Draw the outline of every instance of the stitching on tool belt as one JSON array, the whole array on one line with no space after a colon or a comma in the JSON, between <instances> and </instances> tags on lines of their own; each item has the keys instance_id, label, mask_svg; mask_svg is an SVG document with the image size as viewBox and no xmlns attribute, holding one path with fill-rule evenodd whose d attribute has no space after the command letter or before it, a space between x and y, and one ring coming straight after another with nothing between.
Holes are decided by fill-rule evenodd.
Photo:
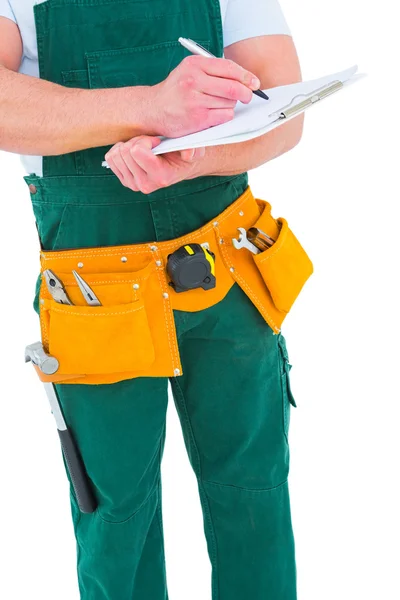
<instances>
[{"instance_id":1,"label":"stitching on tool belt","mask_svg":"<svg viewBox=\"0 0 400 600\"><path fill-rule=\"evenodd\" d=\"M270 254L263 257L259 259L258 263L263 263L265 262L274 256L281 250L283 246L283 242L282 241L282 245L278 247L275 251Z\"/></svg>"},{"instance_id":2,"label":"stitching on tool belt","mask_svg":"<svg viewBox=\"0 0 400 600\"><path fill-rule=\"evenodd\" d=\"M40 305L39 311L40 323L43 333L43 342L45 347L48 347L49 341L49 336L44 316L44 308ZM41 298L43 293L44 285L44 281L42 278L40 293L39 297Z\"/></svg>"},{"instance_id":3,"label":"stitching on tool belt","mask_svg":"<svg viewBox=\"0 0 400 600\"><path fill-rule=\"evenodd\" d=\"M171 311L167 311L166 302L163 302L163 307L165 318L166 326L167 330L168 342L170 348L170 352L172 365L172 369L174 369L174 360L177 359L179 363L179 357L177 354L177 349L171 334ZM164 287L164 271L163 267L157 267L156 270L157 276L160 284L160 288L162 292L166 291ZM159 250L155 253L156 255L155 260L159 259Z\"/></svg>"},{"instance_id":4,"label":"stitching on tool belt","mask_svg":"<svg viewBox=\"0 0 400 600\"><path fill-rule=\"evenodd\" d=\"M235 270L235 275L232 275L232 278L237 280L242 283L243 286L247 292L248 296L253 299L260 309L266 316L275 330L279 332L280 328L276 324L274 320L266 310L263 303L259 300L258 296L254 293L243 277ZM224 243L220 247L220 251L223 256L228 267L234 266L229 257L229 256ZM215 227L218 238L221 237L219 232L219 228Z\"/></svg>"},{"instance_id":5,"label":"stitching on tool belt","mask_svg":"<svg viewBox=\"0 0 400 600\"><path fill-rule=\"evenodd\" d=\"M83 313L70 311L66 311L58 309L54 307L50 309L52 312L56 312L62 314L72 315L74 316L95 317L102 316L100 317L114 316L118 316L128 314L139 311L144 309L144 306L140 306L140 307L126 311L121 312L105 313L97 313L87 312Z\"/></svg>"},{"instance_id":6,"label":"stitching on tool belt","mask_svg":"<svg viewBox=\"0 0 400 600\"><path fill-rule=\"evenodd\" d=\"M172 367L174 370L174 360L177 360L176 366L178 367L179 361L179 356L177 352L176 343L175 345L171 333L171 316L170 311L167 311L166 302L164 302L163 305L167 331L168 341L170 349L171 359L172 363ZM165 290L164 283L163 273L161 267L156 269L157 274L160 284L161 291Z\"/></svg>"},{"instance_id":7,"label":"stitching on tool belt","mask_svg":"<svg viewBox=\"0 0 400 600\"><path fill-rule=\"evenodd\" d=\"M135 248L135 245L129 246L119 246L115 248L110 247L106 253L104 248L98 249L94 249L82 250L70 253L68 250L60 251L51 251L50 256L46 256L45 253L41 253L42 260L47 261L55 259L60 260L66 260L74 258L89 258L108 257L117 255L123 252L127 254L145 254L146 247L157 244L157 242L146 244L141 248ZM210 232L214 229L213 223L208 224L196 232L192 232L182 237L169 242L158 242L166 251L177 246L178 243L183 245L188 241L193 241L193 234L196 233L196 238L200 238ZM249 190L240 201L236 201L222 213L222 215L217 217L219 223L223 223L228 218L246 202L251 198ZM152 255L151 250L148 255ZM68 252L68 256L64 255Z\"/></svg>"},{"instance_id":8,"label":"stitching on tool belt","mask_svg":"<svg viewBox=\"0 0 400 600\"><path fill-rule=\"evenodd\" d=\"M150 276L143 276L141 277L136 277L131 279L123 280L116 279L112 280L102 281L90 281L91 286L92 285L110 285L114 286L119 284L134 283L139 280L144 280L148 278ZM77 283L75 282L70 282L72 283L67 282L66 285L69 287L79 287Z\"/></svg>"}]
</instances>

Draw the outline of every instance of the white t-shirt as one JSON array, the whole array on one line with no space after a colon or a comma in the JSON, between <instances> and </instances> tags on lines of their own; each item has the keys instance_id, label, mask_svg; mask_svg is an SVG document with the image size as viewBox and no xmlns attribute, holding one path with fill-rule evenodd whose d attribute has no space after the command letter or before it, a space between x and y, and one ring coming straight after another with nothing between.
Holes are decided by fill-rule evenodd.
<instances>
[{"instance_id":1,"label":"white t-shirt","mask_svg":"<svg viewBox=\"0 0 400 600\"><path fill-rule=\"evenodd\" d=\"M219 0L220 4L223 24L224 42L225 47L241 40L264 35L282 34L291 35L278 0ZM33 6L46 0L0 0L0 17L6 17L17 23L21 33L23 44L23 56L19 72L32 76L39 77L39 72L36 35ZM21 158L28 173L35 173L40 176L42 175L42 161L41 157L26 156Z\"/></svg>"}]
</instances>

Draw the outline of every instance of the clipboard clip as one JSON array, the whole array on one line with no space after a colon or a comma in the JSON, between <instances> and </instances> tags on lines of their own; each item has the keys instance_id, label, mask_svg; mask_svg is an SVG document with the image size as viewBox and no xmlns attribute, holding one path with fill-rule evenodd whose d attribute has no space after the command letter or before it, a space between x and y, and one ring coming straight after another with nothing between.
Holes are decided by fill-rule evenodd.
<instances>
[{"instance_id":1,"label":"clipboard clip","mask_svg":"<svg viewBox=\"0 0 400 600\"><path fill-rule=\"evenodd\" d=\"M317 102L329 96L343 88L344 84L340 81L335 81L328 85L318 89L311 93L313 94L302 101L293 105L293 102L298 98L302 96L297 96L292 99L291 103L276 112L271 114L270 116L277 116L281 119L288 119L299 114Z\"/></svg>"}]
</instances>

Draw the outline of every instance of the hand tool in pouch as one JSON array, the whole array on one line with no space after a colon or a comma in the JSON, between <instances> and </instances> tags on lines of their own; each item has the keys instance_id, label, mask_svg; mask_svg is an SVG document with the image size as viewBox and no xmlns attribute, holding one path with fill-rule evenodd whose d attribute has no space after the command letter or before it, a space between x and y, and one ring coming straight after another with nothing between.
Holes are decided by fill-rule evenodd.
<instances>
[{"instance_id":1,"label":"hand tool in pouch","mask_svg":"<svg viewBox=\"0 0 400 600\"><path fill-rule=\"evenodd\" d=\"M101 302L98 299L93 291L90 287L80 275L75 271L72 272L76 280L81 292L89 306L101 306Z\"/></svg>"},{"instance_id":2,"label":"hand tool in pouch","mask_svg":"<svg viewBox=\"0 0 400 600\"><path fill-rule=\"evenodd\" d=\"M252 227L247 232L247 239L261 252L262 252L270 248L275 242L275 240L258 228Z\"/></svg>"},{"instance_id":3,"label":"hand tool in pouch","mask_svg":"<svg viewBox=\"0 0 400 600\"><path fill-rule=\"evenodd\" d=\"M258 254L270 248L276 241L259 229L252 227L247 231L243 228L238 228L239 234L239 239L232 239L233 246L237 249L245 248L254 254Z\"/></svg>"},{"instance_id":4,"label":"hand tool in pouch","mask_svg":"<svg viewBox=\"0 0 400 600\"><path fill-rule=\"evenodd\" d=\"M50 383L44 383L45 390L55 419L62 448L65 460L77 501L79 507L82 513L92 513L97 509L97 504L83 461L71 432L68 428L65 421L54 384ZM59 365L57 359L49 355L45 351L40 341L27 347L25 351L25 362L31 362L35 365L46 375L51 375L58 371Z\"/></svg>"},{"instance_id":5,"label":"hand tool in pouch","mask_svg":"<svg viewBox=\"0 0 400 600\"><path fill-rule=\"evenodd\" d=\"M63 284L52 271L48 269L43 272L47 287L51 295L56 302L60 304L73 305L69 298L64 288Z\"/></svg>"},{"instance_id":6,"label":"hand tool in pouch","mask_svg":"<svg viewBox=\"0 0 400 600\"><path fill-rule=\"evenodd\" d=\"M60 304L72 305L73 304L69 298L67 293L61 280L56 276L54 272L49 269L43 272L43 273L49 292L55 301ZM73 274L76 280L80 290L86 301L89 306L101 306L101 303L91 288L79 274L74 269Z\"/></svg>"},{"instance_id":7,"label":"hand tool in pouch","mask_svg":"<svg viewBox=\"0 0 400 600\"><path fill-rule=\"evenodd\" d=\"M215 256L209 249L208 244L199 244L193 243L181 247L168 256L167 268L167 272L171 280L170 284L177 293L199 288L206 290L212 289L216 287L215 266Z\"/></svg>"}]
</instances>

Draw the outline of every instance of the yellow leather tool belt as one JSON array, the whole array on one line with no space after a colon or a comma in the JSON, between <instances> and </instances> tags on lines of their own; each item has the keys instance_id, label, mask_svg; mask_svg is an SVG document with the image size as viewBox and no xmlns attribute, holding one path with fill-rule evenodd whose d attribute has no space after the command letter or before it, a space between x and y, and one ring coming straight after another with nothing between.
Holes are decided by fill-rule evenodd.
<instances>
[{"instance_id":1,"label":"yellow leather tool belt","mask_svg":"<svg viewBox=\"0 0 400 600\"><path fill-rule=\"evenodd\" d=\"M313 271L312 263L283 218L272 218L270 203L255 199L249 189L212 222L185 236L169 241L144 244L61 251L41 252L41 270L51 269L62 281L73 305L58 304L52 299L43 277L40 294L40 318L43 344L46 351L59 360L60 367L56 375L47 377L40 374L41 380L68 383L90 384L111 383L140 376L169 377L183 374L175 328L173 310L194 312L205 309L221 301L236 282L255 305L274 332L278 333L282 323L304 284ZM215 257L216 288L209 290L195 289L178 294L170 285L166 269L167 257L180 247L191 243L208 244ZM257 227L276 241L270 249L255 255L245 248L235 249L231 239L238 238L238 227ZM102 306L95 307L86 305L71 271L77 270L102 302Z\"/></svg>"}]
</instances>

